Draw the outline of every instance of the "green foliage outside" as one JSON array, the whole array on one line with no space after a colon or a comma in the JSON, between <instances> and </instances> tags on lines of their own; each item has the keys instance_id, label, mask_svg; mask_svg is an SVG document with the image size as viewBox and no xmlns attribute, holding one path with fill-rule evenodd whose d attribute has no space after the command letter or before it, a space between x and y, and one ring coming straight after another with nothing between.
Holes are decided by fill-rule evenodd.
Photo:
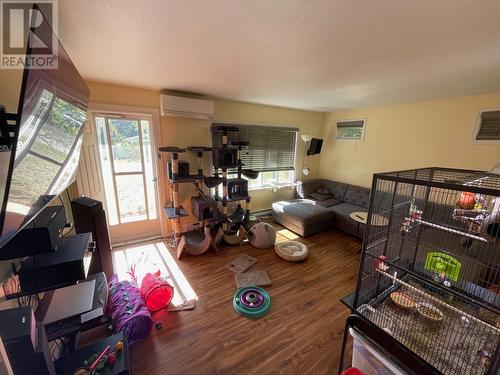
<instances>
[{"instance_id":1,"label":"green foliage outside","mask_svg":"<svg viewBox=\"0 0 500 375\"><path fill-rule=\"evenodd\" d=\"M122 160L129 160L133 162L140 161L140 151L138 133L138 125L137 121L131 120L113 119L109 119L109 128L112 141L113 153L115 159Z\"/></svg>"},{"instance_id":2,"label":"green foliage outside","mask_svg":"<svg viewBox=\"0 0 500 375\"><path fill-rule=\"evenodd\" d=\"M359 127L345 127L337 129L339 130L338 138L341 139L360 139L362 138L363 128Z\"/></svg>"},{"instance_id":3,"label":"green foliage outside","mask_svg":"<svg viewBox=\"0 0 500 375\"><path fill-rule=\"evenodd\" d=\"M75 136L79 131L86 117L86 112L74 105L60 98L55 98L52 108L50 110L48 120L50 124L62 130L66 133ZM40 98L39 104L35 113L35 117L40 117L52 100L53 94L46 90L45 89Z\"/></svg>"}]
</instances>

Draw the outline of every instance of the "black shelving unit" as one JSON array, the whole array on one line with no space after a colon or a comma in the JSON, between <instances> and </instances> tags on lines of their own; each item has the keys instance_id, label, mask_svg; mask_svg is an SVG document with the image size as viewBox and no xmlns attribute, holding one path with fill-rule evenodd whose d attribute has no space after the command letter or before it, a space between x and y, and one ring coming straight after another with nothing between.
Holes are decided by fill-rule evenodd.
<instances>
[{"instance_id":1,"label":"black shelving unit","mask_svg":"<svg viewBox=\"0 0 500 375\"><path fill-rule=\"evenodd\" d=\"M370 202L356 291L342 300L358 319L365 322L362 326L378 336L383 349L411 361L416 361L430 372L449 374L499 374L500 355L500 175L485 172L435 167L377 174L373 178ZM371 225L372 219L381 216L387 219L387 226Z\"/></svg>"}]
</instances>

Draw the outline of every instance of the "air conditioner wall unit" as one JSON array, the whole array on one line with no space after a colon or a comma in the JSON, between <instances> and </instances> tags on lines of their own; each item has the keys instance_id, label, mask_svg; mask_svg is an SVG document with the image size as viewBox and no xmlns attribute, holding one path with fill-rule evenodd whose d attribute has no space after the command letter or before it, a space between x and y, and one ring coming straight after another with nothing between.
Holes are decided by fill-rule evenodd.
<instances>
[{"instance_id":1,"label":"air conditioner wall unit","mask_svg":"<svg viewBox=\"0 0 500 375\"><path fill-rule=\"evenodd\" d=\"M212 100L198 99L177 96L162 94L160 96L160 107L161 115L163 116L186 117L204 119L210 119L214 114L214 105Z\"/></svg>"}]
</instances>

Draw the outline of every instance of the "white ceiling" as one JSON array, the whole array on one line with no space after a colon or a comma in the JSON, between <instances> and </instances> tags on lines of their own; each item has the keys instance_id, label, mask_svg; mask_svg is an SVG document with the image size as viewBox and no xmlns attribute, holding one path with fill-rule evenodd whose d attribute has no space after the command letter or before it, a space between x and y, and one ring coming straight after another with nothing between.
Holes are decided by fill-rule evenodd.
<instances>
[{"instance_id":1,"label":"white ceiling","mask_svg":"<svg viewBox=\"0 0 500 375\"><path fill-rule=\"evenodd\" d=\"M204 0L60 0L60 38L83 76L87 79L147 88L180 90L238 100L319 111L457 96L500 91L500 0Z\"/></svg>"}]
</instances>

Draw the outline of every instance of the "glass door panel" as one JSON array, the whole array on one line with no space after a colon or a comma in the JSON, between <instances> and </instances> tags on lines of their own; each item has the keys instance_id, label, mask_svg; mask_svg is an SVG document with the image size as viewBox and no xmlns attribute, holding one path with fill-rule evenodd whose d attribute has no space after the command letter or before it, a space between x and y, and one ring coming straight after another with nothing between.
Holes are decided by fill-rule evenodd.
<instances>
[{"instance_id":1,"label":"glass door panel","mask_svg":"<svg viewBox=\"0 0 500 375\"><path fill-rule=\"evenodd\" d=\"M98 140L100 161L102 170L111 237L117 239L132 239L159 234L159 226L155 160L153 156L154 147L151 134L151 119L130 116L104 115L94 115L94 121Z\"/></svg>"}]
</instances>

